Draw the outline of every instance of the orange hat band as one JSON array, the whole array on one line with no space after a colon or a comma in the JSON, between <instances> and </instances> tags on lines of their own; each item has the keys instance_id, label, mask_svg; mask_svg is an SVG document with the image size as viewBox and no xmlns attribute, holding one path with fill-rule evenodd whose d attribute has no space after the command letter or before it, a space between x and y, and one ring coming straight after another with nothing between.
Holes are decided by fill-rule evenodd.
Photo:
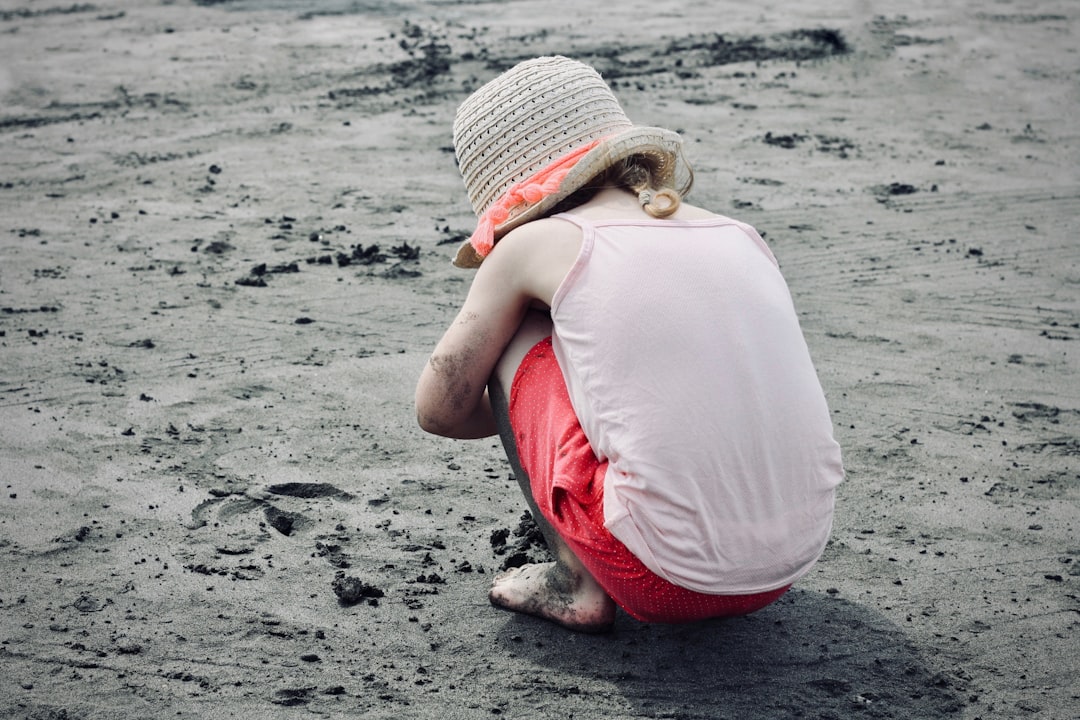
<instances>
[{"instance_id":1,"label":"orange hat band","mask_svg":"<svg viewBox=\"0 0 1080 720\"><path fill-rule=\"evenodd\" d=\"M514 184L479 217L477 226L469 241L476 253L482 258L487 256L495 245L495 229L511 217L511 211L522 205L534 205L558 190L564 178L581 158L605 139L598 138L556 159L550 164L531 176Z\"/></svg>"}]
</instances>

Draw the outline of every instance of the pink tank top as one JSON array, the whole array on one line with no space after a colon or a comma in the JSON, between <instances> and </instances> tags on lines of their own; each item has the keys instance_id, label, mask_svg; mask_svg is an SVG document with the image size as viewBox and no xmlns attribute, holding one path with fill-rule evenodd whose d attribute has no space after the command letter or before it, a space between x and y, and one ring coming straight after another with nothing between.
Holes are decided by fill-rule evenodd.
<instances>
[{"instance_id":1,"label":"pink tank top","mask_svg":"<svg viewBox=\"0 0 1080 720\"><path fill-rule=\"evenodd\" d=\"M726 217L704 220L590 221L567 213L555 216L580 226L584 236L579 256L552 300L553 344L577 416L598 458L609 461L604 488L605 526L656 574L681 587L709 594L759 593L787 585L806 573L823 551L831 529L835 488L843 477L840 450L833 437L831 418L787 289L774 257L754 228Z\"/></svg>"}]
</instances>

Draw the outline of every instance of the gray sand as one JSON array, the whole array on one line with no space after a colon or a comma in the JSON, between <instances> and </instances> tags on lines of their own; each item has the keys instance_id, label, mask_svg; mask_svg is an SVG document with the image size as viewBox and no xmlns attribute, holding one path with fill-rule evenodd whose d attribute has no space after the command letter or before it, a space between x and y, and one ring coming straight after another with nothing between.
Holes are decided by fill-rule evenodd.
<instances>
[{"instance_id":1,"label":"gray sand","mask_svg":"<svg viewBox=\"0 0 1080 720\"><path fill-rule=\"evenodd\" d=\"M1078 718L1078 509L1080 284L1079 7L1068 0L894 3L624 3L609 12L575 2L140 2L117 0L88 4L10 0L0 10L0 658L0 716L18 718L274 717L469 718ZM681 130L698 175L692 201L756 225L781 261L833 412L847 467L831 544L813 572L779 603L747 618L685 626L645 626L620 614L613 635L588 638L491 608L485 597L492 574L513 555L542 552L516 531L524 507L495 440L461 443L424 436L412 419L413 382L470 281L448 261L473 220L449 148L453 110L469 91L519 59L555 51L597 64L636 121ZM338 601L350 578L356 597Z\"/></svg>"}]
</instances>

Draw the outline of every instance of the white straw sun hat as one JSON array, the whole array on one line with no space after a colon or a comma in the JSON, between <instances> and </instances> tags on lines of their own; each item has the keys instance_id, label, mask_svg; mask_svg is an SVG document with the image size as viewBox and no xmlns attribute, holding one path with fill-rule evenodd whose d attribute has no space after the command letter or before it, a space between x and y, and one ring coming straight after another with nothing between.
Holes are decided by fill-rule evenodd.
<instances>
[{"instance_id":1,"label":"white straw sun hat","mask_svg":"<svg viewBox=\"0 0 1080 720\"><path fill-rule=\"evenodd\" d=\"M459 268L477 268L499 238L524 223L543 217L555 206L618 161L633 156L645 156L661 180L673 180L682 139L677 133L660 128L633 125L600 75L591 66L560 56L542 57L520 63L478 89L458 109L453 127L454 145L459 167L479 225L471 238L462 245L452 263Z\"/></svg>"}]
</instances>

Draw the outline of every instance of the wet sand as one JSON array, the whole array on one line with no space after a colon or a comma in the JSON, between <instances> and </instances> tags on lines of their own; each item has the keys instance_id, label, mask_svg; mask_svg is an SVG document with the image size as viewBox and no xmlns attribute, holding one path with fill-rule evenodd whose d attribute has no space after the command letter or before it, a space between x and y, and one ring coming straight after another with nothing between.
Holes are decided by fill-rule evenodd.
<instances>
[{"instance_id":1,"label":"wet sand","mask_svg":"<svg viewBox=\"0 0 1080 720\"><path fill-rule=\"evenodd\" d=\"M771 4L623 3L615 14L569 2L105 2L73 4L18 0L0 6L0 483L0 716L18 718L271 717L558 718L1078 718L1080 366L1080 149L1077 33L1080 9L1068 1L908 4L901 15L887 2ZM621 615L611 636L582 636L490 607L485 590L499 567L543 556L497 441L454 442L423 435L412 418L413 383L471 278L448 261L473 222L449 146L453 110L469 91L522 58L558 52L593 63L609 78L632 119L682 131L697 175L692 201L756 225L781 261L826 391L847 463L832 540L820 564L779 603L747 618L685 626L647 626Z\"/></svg>"}]
</instances>

